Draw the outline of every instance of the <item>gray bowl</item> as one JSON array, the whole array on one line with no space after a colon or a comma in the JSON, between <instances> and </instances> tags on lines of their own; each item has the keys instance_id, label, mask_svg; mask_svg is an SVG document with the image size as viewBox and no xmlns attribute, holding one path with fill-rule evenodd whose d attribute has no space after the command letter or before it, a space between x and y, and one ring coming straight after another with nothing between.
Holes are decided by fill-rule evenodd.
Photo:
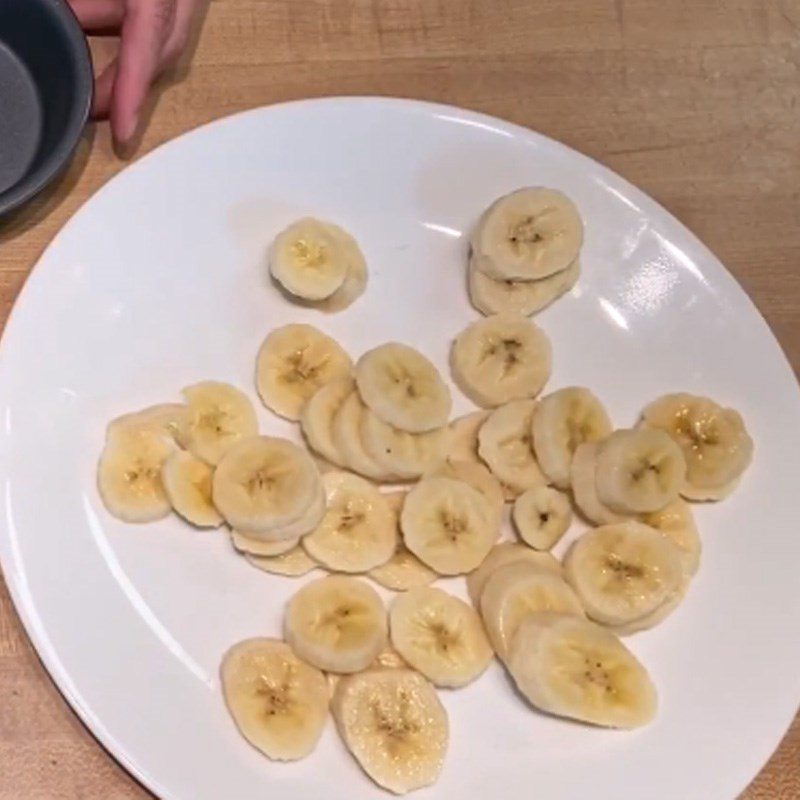
<instances>
[{"instance_id":1,"label":"gray bowl","mask_svg":"<svg viewBox=\"0 0 800 800\"><path fill-rule=\"evenodd\" d=\"M23 203L38 193L66 167L76 147L89 115L93 89L92 64L85 38L75 17L63 0L0 0L0 216Z\"/></svg>"}]
</instances>

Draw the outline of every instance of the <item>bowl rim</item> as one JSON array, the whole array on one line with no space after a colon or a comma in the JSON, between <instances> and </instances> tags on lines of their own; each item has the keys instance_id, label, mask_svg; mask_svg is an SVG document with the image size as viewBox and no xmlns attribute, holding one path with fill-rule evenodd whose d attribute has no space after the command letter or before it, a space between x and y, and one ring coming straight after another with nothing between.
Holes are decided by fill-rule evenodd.
<instances>
[{"instance_id":1,"label":"bowl rim","mask_svg":"<svg viewBox=\"0 0 800 800\"><path fill-rule=\"evenodd\" d=\"M76 58L76 92L78 97L67 126L56 148L46 156L42 164L34 171L26 174L17 182L0 194L0 217L24 204L36 195L65 170L70 162L88 120L93 99L94 90L93 67L91 53L84 33L72 9L65 0L37 0L51 15L60 26L66 37L68 46Z\"/></svg>"}]
</instances>

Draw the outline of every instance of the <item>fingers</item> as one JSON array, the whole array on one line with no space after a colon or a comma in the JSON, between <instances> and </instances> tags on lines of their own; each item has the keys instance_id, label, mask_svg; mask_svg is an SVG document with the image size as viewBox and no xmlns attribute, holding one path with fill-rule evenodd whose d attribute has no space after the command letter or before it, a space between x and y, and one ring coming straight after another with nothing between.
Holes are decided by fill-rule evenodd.
<instances>
[{"instance_id":1,"label":"fingers","mask_svg":"<svg viewBox=\"0 0 800 800\"><path fill-rule=\"evenodd\" d=\"M120 49L110 108L110 115L113 134L119 144L126 145L136 133L141 109L151 84L159 72L162 52L174 26L176 6L175 0L129 0L129 7L122 26Z\"/></svg>"},{"instance_id":2,"label":"fingers","mask_svg":"<svg viewBox=\"0 0 800 800\"><path fill-rule=\"evenodd\" d=\"M95 81L95 86L91 112L92 119L98 120L107 119L109 115L117 70L117 61L115 58L100 74Z\"/></svg>"},{"instance_id":3,"label":"fingers","mask_svg":"<svg viewBox=\"0 0 800 800\"><path fill-rule=\"evenodd\" d=\"M125 14L125 6L123 0L68 0L68 1L82 28L89 33L111 29L116 30L122 25Z\"/></svg>"}]
</instances>

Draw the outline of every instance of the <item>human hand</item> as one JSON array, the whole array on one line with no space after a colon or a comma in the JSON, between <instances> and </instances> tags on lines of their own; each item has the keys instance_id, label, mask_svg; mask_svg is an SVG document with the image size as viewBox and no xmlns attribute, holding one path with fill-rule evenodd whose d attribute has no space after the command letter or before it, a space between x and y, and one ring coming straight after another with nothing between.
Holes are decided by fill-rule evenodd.
<instances>
[{"instance_id":1,"label":"human hand","mask_svg":"<svg viewBox=\"0 0 800 800\"><path fill-rule=\"evenodd\" d=\"M109 119L115 142L124 147L132 140L139 126L141 110L150 88L161 73L174 64L187 46L194 18L201 12L204 0L68 0L86 34L115 35L120 37L119 55L96 77L92 116L96 119Z\"/></svg>"}]
</instances>

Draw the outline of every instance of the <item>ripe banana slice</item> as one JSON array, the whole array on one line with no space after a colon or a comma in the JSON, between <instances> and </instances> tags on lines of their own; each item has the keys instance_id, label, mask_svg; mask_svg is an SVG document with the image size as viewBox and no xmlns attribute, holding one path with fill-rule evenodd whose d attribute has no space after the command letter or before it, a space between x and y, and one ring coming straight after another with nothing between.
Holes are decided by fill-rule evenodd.
<instances>
[{"instance_id":1,"label":"ripe banana slice","mask_svg":"<svg viewBox=\"0 0 800 800\"><path fill-rule=\"evenodd\" d=\"M343 678L338 682L331 706L336 725L345 744L367 775L378 785L396 794L402 794L433 784L439 776L447 749L449 730L447 714L431 684L420 673L407 669L376 669Z\"/></svg>"},{"instance_id":2,"label":"ripe banana slice","mask_svg":"<svg viewBox=\"0 0 800 800\"><path fill-rule=\"evenodd\" d=\"M680 550L668 538L652 528L637 522L628 522L591 529L572 545L564 561L565 575L582 602L587 614L598 622L610 625L627 625L650 614L678 593L683 583L683 574Z\"/></svg>"},{"instance_id":3,"label":"ripe banana slice","mask_svg":"<svg viewBox=\"0 0 800 800\"><path fill-rule=\"evenodd\" d=\"M735 488L739 479L752 460L753 442L739 413L732 409L722 407L709 398L680 393L663 396L643 409L642 420L645 426L665 431L682 449L687 465L686 479L680 491L690 500L720 500Z\"/></svg>"},{"instance_id":4,"label":"ripe banana slice","mask_svg":"<svg viewBox=\"0 0 800 800\"><path fill-rule=\"evenodd\" d=\"M598 498L602 503L618 513L643 513L658 510L677 498L679 491L684 484L686 473L686 463L681 449L665 432L657 429L639 429L615 431L599 445L596 459L595 478Z\"/></svg>"},{"instance_id":5,"label":"ripe banana slice","mask_svg":"<svg viewBox=\"0 0 800 800\"><path fill-rule=\"evenodd\" d=\"M332 472L325 475L322 480L326 495L327 509L318 527L302 539L303 546L312 558L329 569L341 572L353 573L364 572L388 561L395 552L398 537L396 516L383 495L371 484L362 478L346 472Z\"/></svg>"},{"instance_id":6,"label":"ripe banana slice","mask_svg":"<svg viewBox=\"0 0 800 800\"><path fill-rule=\"evenodd\" d=\"M532 613L546 611L584 616L583 608L578 597L562 577L525 561L502 565L490 575L480 596L480 611L491 642L499 657L503 660L507 658L515 635L522 621Z\"/></svg>"},{"instance_id":7,"label":"ripe banana slice","mask_svg":"<svg viewBox=\"0 0 800 800\"><path fill-rule=\"evenodd\" d=\"M361 421L367 410L361 400L357 391L353 391L344 401L339 409L334 415L331 429L332 441L342 457L345 466L358 473L377 482L388 482L396 480L395 476L385 470L368 455L361 439Z\"/></svg>"},{"instance_id":8,"label":"ripe banana slice","mask_svg":"<svg viewBox=\"0 0 800 800\"><path fill-rule=\"evenodd\" d=\"M491 408L513 400L533 397L540 392L549 377L551 369L551 345L543 331L525 317L515 314L497 314L472 323L456 337L451 352L451 369L454 380L465 394L480 406Z\"/></svg>"},{"instance_id":9,"label":"ripe banana slice","mask_svg":"<svg viewBox=\"0 0 800 800\"><path fill-rule=\"evenodd\" d=\"M536 460L532 446L531 426L536 402L532 400L516 400L493 410L479 431L479 454L495 476L516 496L533 487L544 485L547 481Z\"/></svg>"},{"instance_id":10,"label":"ripe banana slice","mask_svg":"<svg viewBox=\"0 0 800 800\"><path fill-rule=\"evenodd\" d=\"M365 451L386 473L396 475L399 479L414 480L444 460L447 448L448 428L442 427L423 433L411 433L398 429L382 420L367 407L361 417L360 438Z\"/></svg>"},{"instance_id":11,"label":"ripe banana slice","mask_svg":"<svg viewBox=\"0 0 800 800\"><path fill-rule=\"evenodd\" d=\"M504 542L493 547L480 566L466 577L467 591L474 606L479 607L480 599L484 586L494 571L505 565L521 562L529 563L538 568L552 573L557 576L561 577L563 573L561 564L550 552L538 552L527 546L512 542Z\"/></svg>"},{"instance_id":12,"label":"ripe banana slice","mask_svg":"<svg viewBox=\"0 0 800 800\"><path fill-rule=\"evenodd\" d=\"M213 505L212 498L212 487L213 469L205 462L182 449L173 453L163 464L161 476L164 489L171 505L178 514L196 527L219 527L223 521L222 517Z\"/></svg>"},{"instance_id":13,"label":"ripe banana slice","mask_svg":"<svg viewBox=\"0 0 800 800\"><path fill-rule=\"evenodd\" d=\"M655 688L645 668L614 634L586 620L574 616L546 613L529 616L517 632L509 657L509 670L519 690L536 708L553 714L602 726L627 729L643 726L652 720L657 710L657 696Z\"/></svg>"},{"instance_id":14,"label":"ripe banana slice","mask_svg":"<svg viewBox=\"0 0 800 800\"><path fill-rule=\"evenodd\" d=\"M478 491L464 482L444 477L431 477L421 481L408 493L401 514L401 526L406 546L423 562L442 575L464 574L476 568L484 559L499 535L499 520L494 506Z\"/></svg>"},{"instance_id":15,"label":"ripe banana slice","mask_svg":"<svg viewBox=\"0 0 800 800\"><path fill-rule=\"evenodd\" d=\"M231 530L231 541L234 547L239 553L263 557L272 557L284 554L296 547L300 544L300 538L275 541L266 541L249 536L245 533L235 530Z\"/></svg>"},{"instance_id":16,"label":"ripe banana slice","mask_svg":"<svg viewBox=\"0 0 800 800\"><path fill-rule=\"evenodd\" d=\"M265 339L258 353L256 365L256 380L258 392L265 406L281 416L296 421L300 419L302 408L320 387L333 380L349 376L352 369L351 359L338 343L311 325L303 324L290 324L273 330Z\"/></svg>"},{"instance_id":17,"label":"ripe banana slice","mask_svg":"<svg viewBox=\"0 0 800 800\"><path fill-rule=\"evenodd\" d=\"M311 218L303 218L293 223L277 235L271 249L269 263L271 275L293 296L314 301L328 298L341 287L347 274L349 266L344 249L338 237L334 236L327 223Z\"/></svg>"},{"instance_id":18,"label":"ripe banana slice","mask_svg":"<svg viewBox=\"0 0 800 800\"><path fill-rule=\"evenodd\" d=\"M240 733L257 749L273 760L295 760L305 757L313 751L319 739L327 717L329 698L326 677L319 671L299 660L285 643L273 639L257 638L243 641L233 646L224 656L221 667L221 684L227 707Z\"/></svg>"},{"instance_id":19,"label":"ripe banana slice","mask_svg":"<svg viewBox=\"0 0 800 800\"><path fill-rule=\"evenodd\" d=\"M329 228L334 235L339 237L341 246L348 264L348 268L343 284L330 296L316 303L316 307L329 313L341 311L348 307L363 294L366 288L368 277L366 261L362 252L354 238L336 226L329 224Z\"/></svg>"},{"instance_id":20,"label":"ripe banana slice","mask_svg":"<svg viewBox=\"0 0 800 800\"><path fill-rule=\"evenodd\" d=\"M400 534L399 517L406 496L406 492L396 492L383 495L395 515L395 523L398 534L395 552L387 562L374 568L368 572L369 577L386 588L395 591L406 591L415 587L428 585L438 577L437 573L421 562L405 545Z\"/></svg>"},{"instance_id":21,"label":"ripe banana slice","mask_svg":"<svg viewBox=\"0 0 800 800\"><path fill-rule=\"evenodd\" d=\"M405 661L438 686L457 688L470 683L487 668L493 653L479 617L475 610L458 598L439 589L430 587L420 587L397 596L391 605L389 616L391 642Z\"/></svg>"},{"instance_id":22,"label":"ripe banana slice","mask_svg":"<svg viewBox=\"0 0 800 800\"><path fill-rule=\"evenodd\" d=\"M448 458L454 461L481 463L478 453L478 431L487 417L489 411L477 411L455 419L449 425L450 432L448 440Z\"/></svg>"},{"instance_id":23,"label":"ripe banana slice","mask_svg":"<svg viewBox=\"0 0 800 800\"><path fill-rule=\"evenodd\" d=\"M472 248L481 270L497 280L534 280L543 278L566 269L577 257L583 241L583 225L577 210L571 200L558 190L539 187L518 189L498 199L486 210L472 236Z\"/></svg>"},{"instance_id":24,"label":"ripe banana slice","mask_svg":"<svg viewBox=\"0 0 800 800\"><path fill-rule=\"evenodd\" d=\"M573 455L570 468L570 480L573 497L578 508L587 520L599 525L618 523L630 519L631 515L619 514L603 504L597 495L596 480L596 462L598 447L598 442L586 442L577 447Z\"/></svg>"},{"instance_id":25,"label":"ripe banana slice","mask_svg":"<svg viewBox=\"0 0 800 800\"><path fill-rule=\"evenodd\" d=\"M678 498L660 510L640 516L641 522L657 530L668 538L679 548L685 577L691 577L696 573L699 566L701 551L701 542L691 509L683 499Z\"/></svg>"},{"instance_id":26,"label":"ripe banana slice","mask_svg":"<svg viewBox=\"0 0 800 800\"><path fill-rule=\"evenodd\" d=\"M348 576L330 576L315 580L301 588L289 601L284 618L285 638L297 655L312 665L329 672L352 673L364 669L372 662L387 643L387 621L385 609L377 592L364 582Z\"/></svg>"},{"instance_id":27,"label":"ripe banana slice","mask_svg":"<svg viewBox=\"0 0 800 800\"><path fill-rule=\"evenodd\" d=\"M374 568L368 572L368 576L384 587L393 591L404 592L416 587L428 585L438 578L438 574L417 558L400 540L393 555L386 563Z\"/></svg>"},{"instance_id":28,"label":"ripe banana slice","mask_svg":"<svg viewBox=\"0 0 800 800\"><path fill-rule=\"evenodd\" d=\"M532 424L533 446L537 460L543 472L556 487L564 490L570 487L570 468L574 452L579 445L585 442L602 440L612 432L612 424L605 409L597 397L587 389L579 387L569 387L554 392L542 398L536 406Z\"/></svg>"},{"instance_id":29,"label":"ripe banana slice","mask_svg":"<svg viewBox=\"0 0 800 800\"><path fill-rule=\"evenodd\" d=\"M248 532L251 536L271 541L296 538L297 534L285 529L306 513L318 495L320 478L314 462L304 449L284 439L262 436L241 441L226 453L215 471L213 481L213 503L231 527Z\"/></svg>"},{"instance_id":30,"label":"ripe banana slice","mask_svg":"<svg viewBox=\"0 0 800 800\"><path fill-rule=\"evenodd\" d=\"M499 518L501 519L505 501L503 488L499 482L483 463L477 463L469 461L458 461L449 458L427 473L425 477L441 476L461 481L473 487L486 497L496 510Z\"/></svg>"},{"instance_id":31,"label":"ripe banana slice","mask_svg":"<svg viewBox=\"0 0 800 800\"><path fill-rule=\"evenodd\" d=\"M542 310L566 293L575 285L580 273L580 263L578 257L565 269L544 278L529 281L499 280L491 277L480 269L478 258L474 254L470 260L468 272L468 288L471 302L476 309L487 316L494 314L511 312L529 316Z\"/></svg>"},{"instance_id":32,"label":"ripe banana slice","mask_svg":"<svg viewBox=\"0 0 800 800\"><path fill-rule=\"evenodd\" d=\"M356 364L355 378L362 400L375 414L378 418L400 430L412 433L422 433L439 428L447 424L451 406L450 392L435 366L423 355L409 346L398 343L387 343L364 353Z\"/></svg>"},{"instance_id":33,"label":"ripe banana slice","mask_svg":"<svg viewBox=\"0 0 800 800\"><path fill-rule=\"evenodd\" d=\"M370 669L407 669L409 665L395 649L391 645L387 645L377 656Z\"/></svg>"},{"instance_id":34,"label":"ripe banana slice","mask_svg":"<svg viewBox=\"0 0 800 800\"><path fill-rule=\"evenodd\" d=\"M346 399L354 390L354 383L351 378L347 377L333 380L319 388L302 408L300 420L302 431L311 448L332 464L345 465L344 459L333 439L332 425L334 417Z\"/></svg>"},{"instance_id":35,"label":"ripe banana slice","mask_svg":"<svg viewBox=\"0 0 800 800\"><path fill-rule=\"evenodd\" d=\"M241 531L233 531L233 542L238 548L255 555L271 556L280 554L289 550L293 546L299 543L300 538L316 529L324 517L326 510L326 496L322 484L320 483L314 499L308 509L295 521L269 530L268 534L271 538L267 540L263 539L264 533Z\"/></svg>"},{"instance_id":36,"label":"ripe banana slice","mask_svg":"<svg viewBox=\"0 0 800 800\"><path fill-rule=\"evenodd\" d=\"M107 440L121 430L135 428L147 428L167 436L181 447L185 447L185 434L188 421L188 408L182 404L171 403L151 406L139 411L123 415L113 420L108 424L106 434Z\"/></svg>"},{"instance_id":37,"label":"ripe banana slice","mask_svg":"<svg viewBox=\"0 0 800 800\"><path fill-rule=\"evenodd\" d=\"M269 557L265 556L245 555L247 561L260 570L270 573L290 577L299 577L306 574L319 565L311 559L302 547L298 545L284 553Z\"/></svg>"},{"instance_id":38,"label":"ripe banana slice","mask_svg":"<svg viewBox=\"0 0 800 800\"><path fill-rule=\"evenodd\" d=\"M530 546L538 550L550 550L561 538L569 528L572 520L572 510L567 496L550 487L540 486L528 490L516 499L512 512L512 520L521 539Z\"/></svg>"},{"instance_id":39,"label":"ripe banana slice","mask_svg":"<svg viewBox=\"0 0 800 800\"><path fill-rule=\"evenodd\" d=\"M205 381L185 388L182 393L186 401L188 421L184 431L186 448L196 456L213 465L218 464L221 459L237 442L258 434L258 424L254 408L246 395L235 387L225 383L213 381Z\"/></svg>"},{"instance_id":40,"label":"ripe banana slice","mask_svg":"<svg viewBox=\"0 0 800 800\"><path fill-rule=\"evenodd\" d=\"M136 523L152 522L168 515L172 508L162 481L162 468L168 458L178 448L174 441L161 427L133 427L116 427L110 432L98 463L98 490L105 506L112 515L125 522Z\"/></svg>"}]
</instances>

